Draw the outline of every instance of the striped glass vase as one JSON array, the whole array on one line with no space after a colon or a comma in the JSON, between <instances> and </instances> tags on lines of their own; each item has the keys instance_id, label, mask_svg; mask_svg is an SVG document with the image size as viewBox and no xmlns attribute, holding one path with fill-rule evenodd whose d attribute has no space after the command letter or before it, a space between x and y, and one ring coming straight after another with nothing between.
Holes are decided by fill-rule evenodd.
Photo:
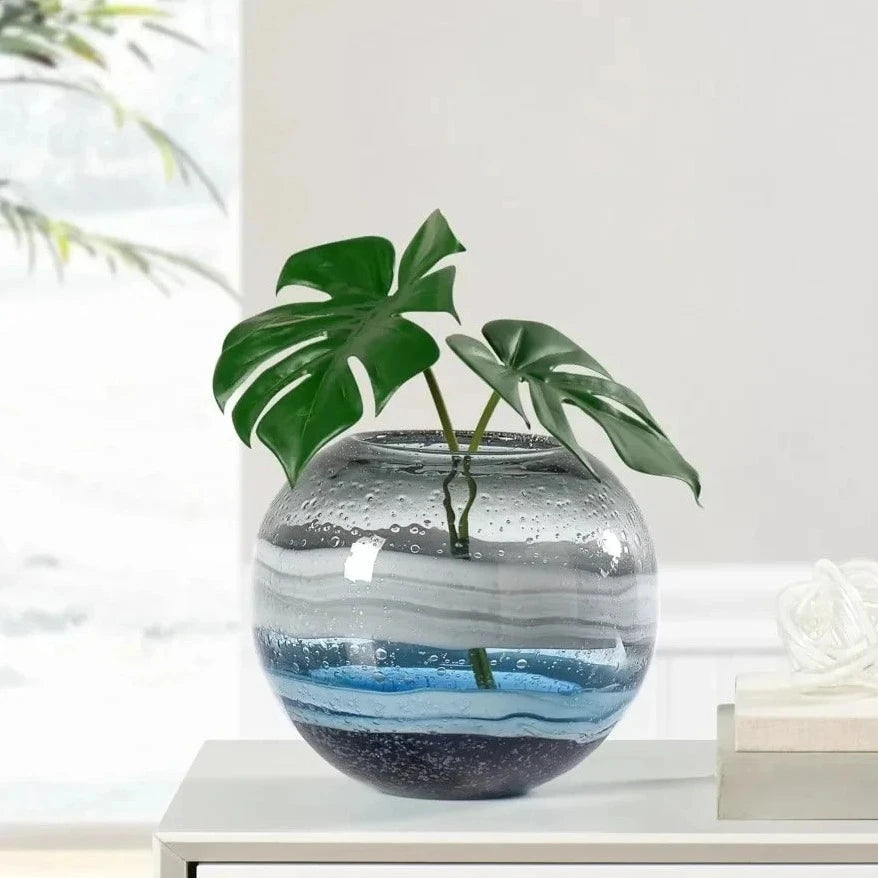
<instances>
[{"instance_id":1,"label":"striped glass vase","mask_svg":"<svg viewBox=\"0 0 878 878\"><path fill-rule=\"evenodd\" d=\"M656 569L652 543L639 509L611 471L592 458L592 473L552 439L503 433L487 434L478 453L452 455L439 433L387 432L348 437L325 450L310 463L293 490L286 485L273 501L259 532L255 568L254 631L259 656L273 688L304 739L340 770L389 793L428 798L484 798L517 795L574 767L607 736L637 692L652 654L656 621Z\"/></svg>"}]
</instances>

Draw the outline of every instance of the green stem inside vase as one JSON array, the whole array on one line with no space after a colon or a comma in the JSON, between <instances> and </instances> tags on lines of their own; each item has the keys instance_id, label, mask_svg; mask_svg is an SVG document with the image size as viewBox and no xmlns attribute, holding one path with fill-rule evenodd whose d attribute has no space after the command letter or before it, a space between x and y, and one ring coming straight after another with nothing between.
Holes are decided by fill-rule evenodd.
<instances>
[{"instance_id":1,"label":"green stem inside vase","mask_svg":"<svg viewBox=\"0 0 878 878\"><path fill-rule=\"evenodd\" d=\"M445 510L452 557L471 561L469 542L469 513L477 495L477 485L469 470L470 458L465 458L463 466L469 488L468 499L460 519L460 529L458 529L451 493L451 484L458 474L461 463L458 455L459 447L443 396L432 370L428 369L424 374L441 423L443 433L452 455L452 469L443 480L443 505ZM477 686L481 689L495 689L496 685L485 647L468 648L468 656ZM486 416L484 411L477 428L479 442L496 401Z\"/></svg>"},{"instance_id":2,"label":"green stem inside vase","mask_svg":"<svg viewBox=\"0 0 878 878\"><path fill-rule=\"evenodd\" d=\"M471 438L463 464L463 473L467 479L469 488L468 500L461 514L459 524L459 532L460 540L466 544L468 552L469 540L469 515L477 494L477 486L470 472L471 459L469 455L473 454L478 450L491 417L500 399L499 394L493 391L482 413Z\"/></svg>"},{"instance_id":3,"label":"green stem inside vase","mask_svg":"<svg viewBox=\"0 0 878 878\"><path fill-rule=\"evenodd\" d=\"M464 459L463 466L469 489L469 496L458 526L451 494L451 484L460 472L461 462L460 457L453 457L451 470L443 480L443 503L446 515L452 559L472 560L471 555L468 528L468 515L477 495L477 486L475 480L469 472L469 457ZM468 648L468 656L477 686L481 689L495 689L496 685L485 647Z\"/></svg>"},{"instance_id":4,"label":"green stem inside vase","mask_svg":"<svg viewBox=\"0 0 878 878\"><path fill-rule=\"evenodd\" d=\"M470 648L468 651L468 656L478 688L483 689L495 689L496 685L486 650L483 648Z\"/></svg>"}]
</instances>

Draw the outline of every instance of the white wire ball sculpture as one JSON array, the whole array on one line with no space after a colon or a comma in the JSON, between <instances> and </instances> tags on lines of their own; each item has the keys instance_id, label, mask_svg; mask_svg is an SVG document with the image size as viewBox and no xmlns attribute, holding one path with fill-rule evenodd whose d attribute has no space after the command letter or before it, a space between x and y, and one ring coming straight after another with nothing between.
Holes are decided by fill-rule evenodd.
<instances>
[{"instance_id":1,"label":"white wire ball sculpture","mask_svg":"<svg viewBox=\"0 0 878 878\"><path fill-rule=\"evenodd\" d=\"M791 682L803 690L831 687L856 686L878 690L878 562L857 559L837 566L828 560L820 560L814 567L813 578L809 581L788 586L779 594L777 617L779 632L792 666Z\"/></svg>"}]
</instances>

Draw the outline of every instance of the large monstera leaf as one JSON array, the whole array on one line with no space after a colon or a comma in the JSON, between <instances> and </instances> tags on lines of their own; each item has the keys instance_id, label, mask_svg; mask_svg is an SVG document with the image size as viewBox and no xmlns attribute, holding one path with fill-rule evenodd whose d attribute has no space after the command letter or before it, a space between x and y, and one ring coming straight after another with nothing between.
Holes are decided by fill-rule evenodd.
<instances>
[{"instance_id":1,"label":"large monstera leaf","mask_svg":"<svg viewBox=\"0 0 878 878\"><path fill-rule=\"evenodd\" d=\"M586 468L590 469L585 453L576 440L565 411L565 405L576 407L596 421L604 430L623 461L633 469L649 474L674 477L689 485L697 501L701 489L697 471L679 454L638 395L628 388L613 381L605 369L585 351L560 332L542 323L512 320L498 320L485 324L483 334L490 348L480 341L464 335L451 335L447 341L452 350L530 425L519 395L519 386L523 381L528 387L535 415L546 430L580 459ZM570 371L570 367L583 368L594 374Z\"/></svg>"},{"instance_id":2,"label":"large monstera leaf","mask_svg":"<svg viewBox=\"0 0 878 878\"><path fill-rule=\"evenodd\" d=\"M226 337L214 374L213 391L221 410L243 386L231 415L237 434L249 446L253 433L278 457L293 484L307 462L323 446L359 420L363 414L363 403L348 361L357 357L369 375L378 414L402 384L432 366L440 354L437 344L425 330L400 315L411 312L447 312L456 318L452 295L455 269L450 266L428 273L444 257L465 250L437 210L423 224L400 259L398 289L390 296L396 256L391 242L381 237L360 237L319 246L293 254L282 268L277 287L306 286L328 294L327 301L285 304L239 323Z\"/></svg>"}]
</instances>

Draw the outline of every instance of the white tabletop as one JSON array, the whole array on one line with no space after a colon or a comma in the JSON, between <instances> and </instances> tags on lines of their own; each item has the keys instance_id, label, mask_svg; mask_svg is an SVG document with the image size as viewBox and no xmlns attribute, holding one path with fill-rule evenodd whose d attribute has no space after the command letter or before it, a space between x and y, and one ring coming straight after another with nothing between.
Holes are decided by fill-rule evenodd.
<instances>
[{"instance_id":1,"label":"white tabletop","mask_svg":"<svg viewBox=\"0 0 878 878\"><path fill-rule=\"evenodd\" d=\"M518 799L459 802L415 800L387 796L340 775L300 741L238 741L205 743L156 833L157 839L183 861L200 862L878 862L878 821L717 821L714 782L715 742L607 742L569 774Z\"/></svg>"}]
</instances>

